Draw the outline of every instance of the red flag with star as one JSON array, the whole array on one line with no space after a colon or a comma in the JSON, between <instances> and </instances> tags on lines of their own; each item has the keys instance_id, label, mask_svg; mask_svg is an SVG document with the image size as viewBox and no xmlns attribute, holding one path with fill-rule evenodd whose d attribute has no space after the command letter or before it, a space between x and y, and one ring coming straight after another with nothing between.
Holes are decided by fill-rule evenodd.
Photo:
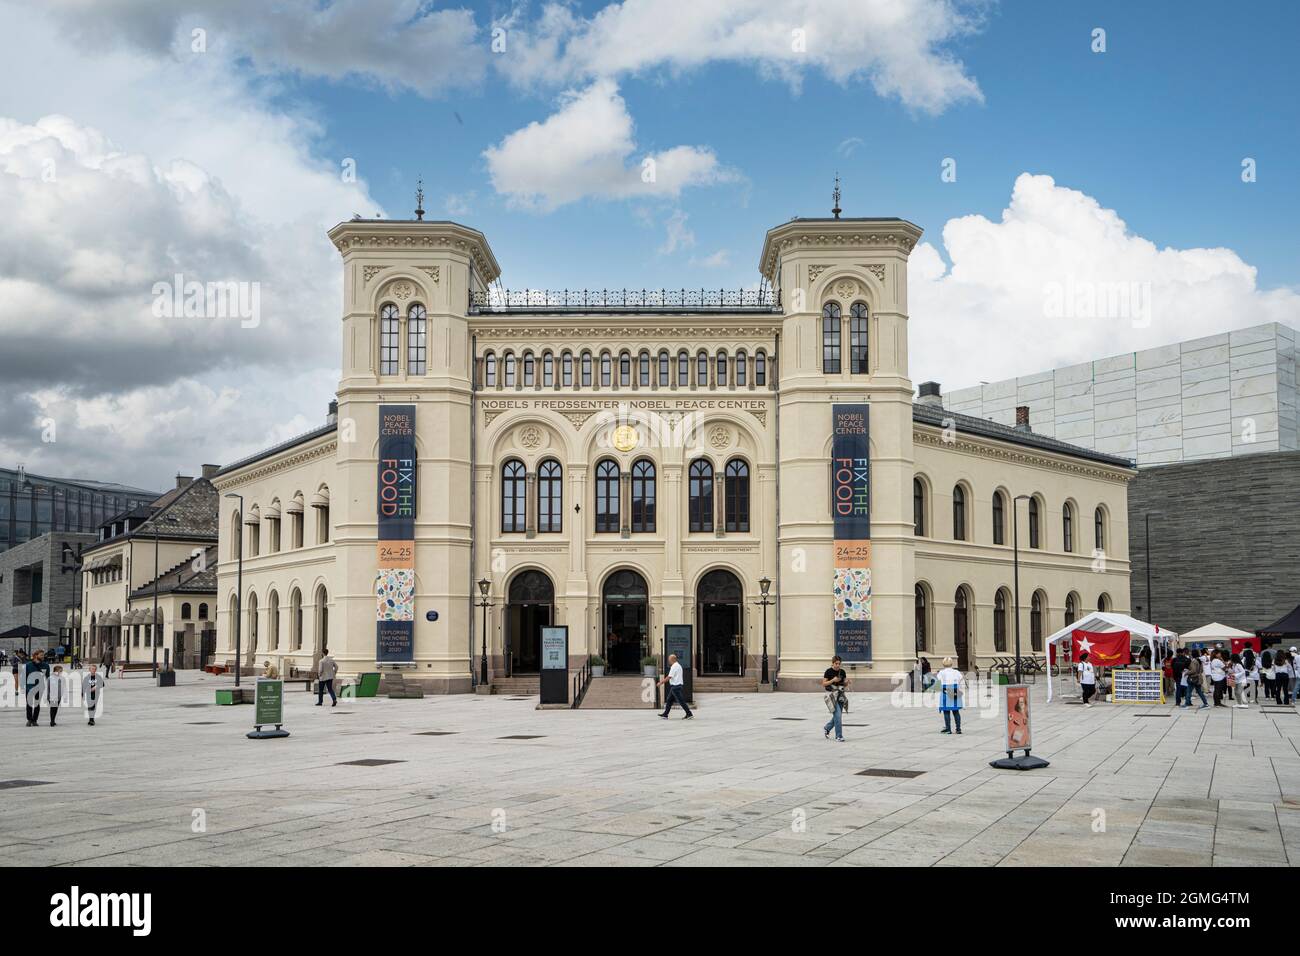
<instances>
[{"instance_id":1,"label":"red flag with star","mask_svg":"<svg viewBox=\"0 0 1300 956\"><path fill-rule=\"evenodd\" d=\"M1100 632L1093 632L1077 629L1072 632L1072 661L1078 663L1081 659L1081 653L1088 652L1089 662L1096 666L1110 667L1127 665L1131 662L1130 631Z\"/></svg>"}]
</instances>

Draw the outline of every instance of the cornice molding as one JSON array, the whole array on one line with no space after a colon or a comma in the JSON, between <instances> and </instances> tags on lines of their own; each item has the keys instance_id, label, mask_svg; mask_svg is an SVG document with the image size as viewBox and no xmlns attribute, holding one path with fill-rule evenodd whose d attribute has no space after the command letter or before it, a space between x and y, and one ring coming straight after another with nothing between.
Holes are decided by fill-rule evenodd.
<instances>
[{"instance_id":1,"label":"cornice molding","mask_svg":"<svg viewBox=\"0 0 1300 956\"><path fill-rule=\"evenodd\" d=\"M774 314L771 324L763 326L742 324L730 325L723 320L706 326L684 325L592 325L573 323L562 325L519 324L503 325L486 324L483 319L469 319L470 332L480 339L587 339L598 337L621 343L634 339L670 340L675 342L685 337L694 336L711 339L722 336L761 339L757 344L771 344L771 336L781 329L782 316ZM609 344L601 346L592 345L594 353L606 349L617 352L619 347ZM753 323L752 317L746 317L743 322Z\"/></svg>"},{"instance_id":2,"label":"cornice molding","mask_svg":"<svg viewBox=\"0 0 1300 956\"><path fill-rule=\"evenodd\" d=\"M335 453L337 449L337 439L332 438L325 443L309 448L297 448L291 453L277 456L273 455L252 464L248 470L242 470L212 482L219 492L234 489Z\"/></svg>"},{"instance_id":3,"label":"cornice molding","mask_svg":"<svg viewBox=\"0 0 1300 956\"><path fill-rule=\"evenodd\" d=\"M952 441L944 441L941 432L922 426L914 426L913 443L949 450L954 450L1011 463L1028 465L1096 479L1127 484L1134 476L1123 470L1096 465L1085 460L1065 459L1051 452L1039 454L1020 447L1007 447L966 438L958 438Z\"/></svg>"}]
</instances>

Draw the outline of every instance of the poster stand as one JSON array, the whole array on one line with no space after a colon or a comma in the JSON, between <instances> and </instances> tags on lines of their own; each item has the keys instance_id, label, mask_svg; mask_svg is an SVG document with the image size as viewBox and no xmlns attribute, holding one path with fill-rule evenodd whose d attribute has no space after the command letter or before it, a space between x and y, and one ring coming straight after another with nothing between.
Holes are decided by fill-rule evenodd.
<instances>
[{"instance_id":1,"label":"poster stand","mask_svg":"<svg viewBox=\"0 0 1300 956\"><path fill-rule=\"evenodd\" d=\"M1004 720L1004 745L1007 756L990 762L990 766L999 769L1030 770L1051 766L1047 760L1032 755L1032 726L1030 714L1030 692L1027 684L1002 685L1002 697ZM1024 752L1021 757L1015 757L1014 752L1022 748Z\"/></svg>"},{"instance_id":2,"label":"poster stand","mask_svg":"<svg viewBox=\"0 0 1300 956\"><path fill-rule=\"evenodd\" d=\"M259 678L256 682L255 711L255 729L245 734L248 739L265 739L289 737L290 733L282 728L283 718L283 682L277 679ZM262 730L264 725L274 725L275 730Z\"/></svg>"}]
</instances>

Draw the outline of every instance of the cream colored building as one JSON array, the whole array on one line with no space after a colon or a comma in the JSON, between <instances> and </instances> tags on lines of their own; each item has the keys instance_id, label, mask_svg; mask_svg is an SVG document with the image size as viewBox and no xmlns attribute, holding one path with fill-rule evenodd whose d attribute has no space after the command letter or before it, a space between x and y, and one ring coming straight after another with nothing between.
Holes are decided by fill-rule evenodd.
<instances>
[{"instance_id":1,"label":"cream colored building","mask_svg":"<svg viewBox=\"0 0 1300 956\"><path fill-rule=\"evenodd\" d=\"M223 468L213 480L221 494L217 656L234 659L236 613L245 667L271 657L285 668L311 669L327 644L345 675L377 669L377 630L406 677L439 692L469 692L482 669L483 611L478 582L486 580L488 680L537 673L543 625L568 627L570 667L597 653L617 672L638 671L641 657L660 653L666 624L691 624L694 672L719 686L750 687L760 674L764 626L759 581L769 579L768 654L781 689L812 690L835 648L836 618L871 621L870 651L853 655L858 685L882 685L925 653L975 667L1014 650L1013 518L1019 522L1022 648L1096 606L1128 610L1126 486L1134 473L1128 461L941 409L933 386L917 402L908 373L907 260L921 230L899 219L796 219L768 231L760 257L761 291L743 293L502 293L497 262L482 233L448 222L353 220L330 230L343 261L342 368L336 403L322 428ZM832 410L869 405L869 538L869 570L837 571L832 499ZM381 405L396 436L414 414L414 475L395 463L408 454L380 435ZM413 527L377 517L414 478ZM833 603L833 584L851 581L853 610Z\"/></svg>"}]
</instances>

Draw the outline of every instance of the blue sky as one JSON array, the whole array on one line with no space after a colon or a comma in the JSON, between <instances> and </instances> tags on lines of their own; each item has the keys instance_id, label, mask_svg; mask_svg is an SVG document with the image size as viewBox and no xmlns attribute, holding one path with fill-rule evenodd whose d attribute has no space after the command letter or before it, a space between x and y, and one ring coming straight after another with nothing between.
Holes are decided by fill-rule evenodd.
<instances>
[{"instance_id":1,"label":"blue sky","mask_svg":"<svg viewBox=\"0 0 1300 956\"><path fill-rule=\"evenodd\" d=\"M338 381L341 269L325 230L353 214L410 217L416 180L423 176L428 218L452 218L485 232L512 288L754 286L763 232L793 216L826 216L835 171L842 175L845 216L904 216L926 229L909 265L911 379L956 388L1276 320L1300 328L1300 114L1294 38L1300 34L1300 4L950 0L637 0L479 5L448 0L53 0L0 3L0 340L0 463L159 487L202 462L226 462L318 425ZM261 291L257 322L157 316L153 288L181 273L187 281L236 281ZM1140 289L1145 314L1062 319L1047 307L1051 292L1104 284ZM1258 181L1242 182L1242 159L1254 159ZM1092 52L1094 29L1105 30L1105 53ZM956 181L940 179L945 159L956 161Z\"/></svg>"}]
</instances>

